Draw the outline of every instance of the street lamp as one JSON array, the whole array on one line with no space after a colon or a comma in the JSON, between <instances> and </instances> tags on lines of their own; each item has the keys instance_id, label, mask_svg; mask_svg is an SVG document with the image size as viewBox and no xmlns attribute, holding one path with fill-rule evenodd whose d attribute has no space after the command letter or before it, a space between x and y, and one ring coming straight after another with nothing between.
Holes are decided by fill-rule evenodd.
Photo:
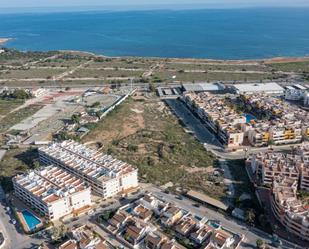
<instances>
[{"instance_id":1,"label":"street lamp","mask_svg":"<svg viewBox=\"0 0 309 249\"><path fill-rule=\"evenodd\" d=\"M244 149L245 155L244 159L247 159L247 156L248 148L246 148Z\"/></svg>"}]
</instances>

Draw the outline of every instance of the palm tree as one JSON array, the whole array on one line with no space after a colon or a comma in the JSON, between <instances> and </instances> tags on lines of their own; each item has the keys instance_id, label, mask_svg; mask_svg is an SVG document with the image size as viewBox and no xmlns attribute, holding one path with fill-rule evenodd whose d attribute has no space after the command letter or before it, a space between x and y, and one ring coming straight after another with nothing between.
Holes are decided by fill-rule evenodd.
<instances>
[{"instance_id":1,"label":"palm tree","mask_svg":"<svg viewBox=\"0 0 309 249\"><path fill-rule=\"evenodd\" d=\"M259 239L257 239L256 242L257 249L258 247L259 249L262 248L264 243L263 240Z\"/></svg>"}]
</instances>

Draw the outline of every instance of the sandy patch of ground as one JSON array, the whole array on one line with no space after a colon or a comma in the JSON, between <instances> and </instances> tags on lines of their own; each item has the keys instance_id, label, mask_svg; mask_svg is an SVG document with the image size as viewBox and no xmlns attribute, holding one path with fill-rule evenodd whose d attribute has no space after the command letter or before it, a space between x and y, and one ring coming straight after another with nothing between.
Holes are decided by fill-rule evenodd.
<instances>
[{"instance_id":1,"label":"sandy patch of ground","mask_svg":"<svg viewBox=\"0 0 309 249\"><path fill-rule=\"evenodd\" d=\"M264 61L264 64L282 63L299 62L309 61L309 57L299 57L291 58L279 57L275 57L277 58L268 59Z\"/></svg>"},{"instance_id":2,"label":"sandy patch of ground","mask_svg":"<svg viewBox=\"0 0 309 249\"><path fill-rule=\"evenodd\" d=\"M131 110L136 113L138 114L143 113L143 110L136 109L132 108Z\"/></svg>"},{"instance_id":3,"label":"sandy patch of ground","mask_svg":"<svg viewBox=\"0 0 309 249\"><path fill-rule=\"evenodd\" d=\"M215 169L211 166L205 168L201 167L186 167L185 170L189 173L212 173L214 170Z\"/></svg>"}]
</instances>

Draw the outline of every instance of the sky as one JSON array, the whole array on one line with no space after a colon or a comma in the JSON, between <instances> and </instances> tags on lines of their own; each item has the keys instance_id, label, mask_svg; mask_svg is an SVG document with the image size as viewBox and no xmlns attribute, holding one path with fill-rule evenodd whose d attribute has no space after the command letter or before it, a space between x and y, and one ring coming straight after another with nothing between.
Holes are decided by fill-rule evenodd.
<instances>
[{"instance_id":1,"label":"sky","mask_svg":"<svg viewBox=\"0 0 309 249\"><path fill-rule=\"evenodd\" d=\"M309 0L111 0L44 0L0 0L0 9L7 8L42 8L57 7L74 7L85 6L89 7L94 6L99 6L108 8L113 7L127 7L132 8L137 7L150 8L155 6L164 8L166 6L175 6L176 9L178 5L179 6L183 6L192 7L196 6L208 8L217 8L250 7L290 7L309 6Z\"/></svg>"}]
</instances>

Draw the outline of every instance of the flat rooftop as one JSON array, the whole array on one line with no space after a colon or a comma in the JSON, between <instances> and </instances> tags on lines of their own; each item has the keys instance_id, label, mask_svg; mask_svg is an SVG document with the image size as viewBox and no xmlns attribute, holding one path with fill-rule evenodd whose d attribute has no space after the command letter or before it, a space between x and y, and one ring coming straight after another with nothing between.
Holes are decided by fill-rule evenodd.
<instances>
[{"instance_id":1,"label":"flat rooftop","mask_svg":"<svg viewBox=\"0 0 309 249\"><path fill-rule=\"evenodd\" d=\"M186 83L182 85L185 91L201 92L204 91L221 91L225 89L224 85L220 84L212 83Z\"/></svg>"},{"instance_id":2,"label":"flat rooftop","mask_svg":"<svg viewBox=\"0 0 309 249\"><path fill-rule=\"evenodd\" d=\"M95 150L89 148L82 144L72 141L65 141L61 143L54 143L48 146L40 148L39 150L56 159L60 161L67 166L73 168L78 171L82 172L90 177L100 180L105 180L109 178L114 178L137 170L129 164L122 161L114 158L110 155L106 155L99 152Z\"/></svg>"},{"instance_id":3,"label":"flat rooftop","mask_svg":"<svg viewBox=\"0 0 309 249\"><path fill-rule=\"evenodd\" d=\"M56 201L64 197L84 190L87 188L81 180L77 178L63 170L55 166L51 165L38 170L34 170L28 173L14 177L15 182L34 195L41 199L43 202L48 203Z\"/></svg>"},{"instance_id":4,"label":"flat rooftop","mask_svg":"<svg viewBox=\"0 0 309 249\"><path fill-rule=\"evenodd\" d=\"M233 88L238 92L244 93L249 92L283 92L284 90L285 89L278 84L274 82L270 82L272 83L260 83L242 84L237 84L233 85Z\"/></svg>"},{"instance_id":5,"label":"flat rooftop","mask_svg":"<svg viewBox=\"0 0 309 249\"><path fill-rule=\"evenodd\" d=\"M203 202L212 206L216 207L225 211L228 209L228 206L222 202L212 198L206 195L196 191L192 190L189 190L186 195L193 199L196 199L198 201Z\"/></svg>"}]
</instances>

